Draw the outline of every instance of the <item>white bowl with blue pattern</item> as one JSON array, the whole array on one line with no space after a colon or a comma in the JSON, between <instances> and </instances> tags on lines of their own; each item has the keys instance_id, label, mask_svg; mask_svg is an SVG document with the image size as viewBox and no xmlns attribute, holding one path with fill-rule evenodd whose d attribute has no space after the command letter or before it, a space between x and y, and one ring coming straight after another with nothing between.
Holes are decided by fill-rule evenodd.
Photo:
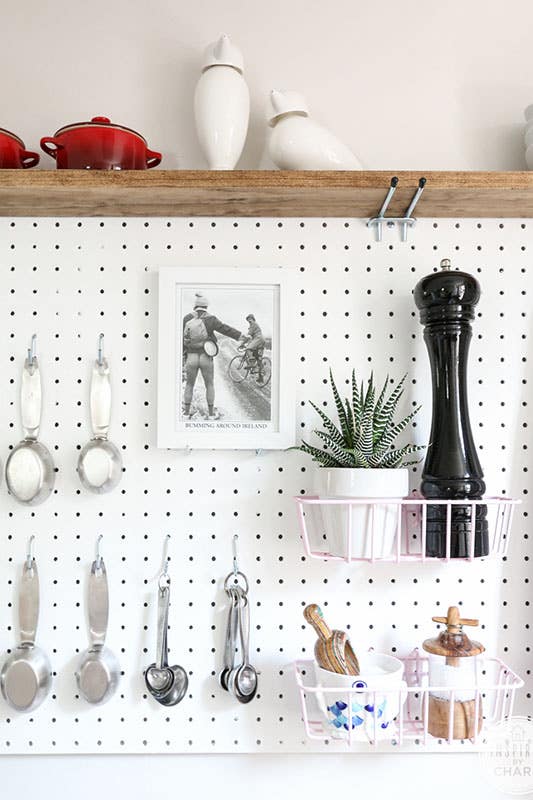
<instances>
[{"instance_id":1,"label":"white bowl with blue pattern","mask_svg":"<svg viewBox=\"0 0 533 800\"><path fill-rule=\"evenodd\" d=\"M394 723L406 698L406 684L403 679L404 665L398 658L381 653L368 653L359 657L360 676L341 675L321 668L315 663L315 673L317 685L327 691L317 692L317 701L326 721L328 733L334 738L348 738L350 729L353 740L371 740L390 738L394 735L395 727Z\"/></svg>"}]
</instances>

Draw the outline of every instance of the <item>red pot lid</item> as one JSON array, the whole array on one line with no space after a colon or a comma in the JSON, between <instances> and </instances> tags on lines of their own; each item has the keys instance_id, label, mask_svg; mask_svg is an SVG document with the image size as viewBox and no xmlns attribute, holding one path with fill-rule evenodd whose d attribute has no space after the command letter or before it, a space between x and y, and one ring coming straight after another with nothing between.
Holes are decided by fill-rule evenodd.
<instances>
[{"instance_id":1,"label":"red pot lid","mask_svg":"<svg viewBox=\"0 0 533 800\"><path fill-rule=\"evenodd\" d=\"M84 128L111 128L129 133L137 137L147 146L147 142L145 138L136 131L128 127L111 123L109 118L102 116L97 116L88 121L75 123L64 126L55 132L54 136L57 137L68 131Z\"/></svg>"},{"instance_id":2,"label":"red pot lid","mask_svg":"<svg viewBox=\"0 0 533 800\"><path fill-rule=\"evenodd\" d=\"M23 141L17 135L6 129L0 128L0 134L6 135L7 136L13 139L24 149L25 149L25 145Z\"/></svg>"}]
</instances>

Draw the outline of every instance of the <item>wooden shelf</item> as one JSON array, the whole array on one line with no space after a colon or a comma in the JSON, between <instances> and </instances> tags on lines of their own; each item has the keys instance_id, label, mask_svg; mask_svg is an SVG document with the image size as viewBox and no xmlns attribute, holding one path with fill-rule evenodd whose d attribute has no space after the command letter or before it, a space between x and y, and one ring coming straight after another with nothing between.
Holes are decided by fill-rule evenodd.
<instances>
[{"instance_id":1,"label":"wooden shelf","mask_svg":"<svg viewBox=\"0 0 533 800\"><path fill-rule=\"evenodd\" d=\"M533 172L329 172L241 171L227 172L154 170L121 172L33 170L0 170L0 216L9 217L31 216L117 217L222 216L284 217L371 217L377 214L394 173L399 177L399 185L387 213L390 217L403 214L422 175L427 178L427 185L415 212L416 217L533 217Z\"/></svg>"}]
</instances>

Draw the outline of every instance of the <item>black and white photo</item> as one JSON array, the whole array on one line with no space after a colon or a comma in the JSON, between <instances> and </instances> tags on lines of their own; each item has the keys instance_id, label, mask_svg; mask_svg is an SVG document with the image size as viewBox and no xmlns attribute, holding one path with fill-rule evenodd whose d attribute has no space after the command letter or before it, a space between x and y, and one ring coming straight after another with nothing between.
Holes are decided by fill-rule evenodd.
<instances>
[{"instance_id":1,"label":"black and white photo","mask_svg":"<svg viewBox=\"0 0 533 800\"><path fill-rule=\"evenodd\" d=\"M290 358L289 349L280 347L285 320L287 274L280 269L218 268L177 268L160 270L160 311L158 444L169 447L248 447L287 446L276 442L292 442L294 425L284 407L284 415L280 419L280 394L292 393L286 359Z\"/></svg>"}]
</instances>

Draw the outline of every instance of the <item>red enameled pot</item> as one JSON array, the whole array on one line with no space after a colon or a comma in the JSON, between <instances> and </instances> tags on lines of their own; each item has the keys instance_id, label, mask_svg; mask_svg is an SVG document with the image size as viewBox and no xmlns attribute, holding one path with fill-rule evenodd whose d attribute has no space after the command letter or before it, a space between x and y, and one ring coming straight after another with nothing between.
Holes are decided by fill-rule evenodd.
<instances>
[{"instance_id":1,"label":"red enameled pot","mask_svg":"<svg viewBox=\"0 0 533 800\"><path fill-rule=\"evenodd\" d=\"M7 130L0 128L0 169L26 169L36 166L39 162L40 158L39 154L26 150L24 143L19 137Z\"/></svg>"},{"instance_id":2,"label":"red enameled pot","mask_svg":"<svg viewBox=\"0 0 533 800\"><path fill-rule=\"evenodd\" d=\"M107 117L95 117L89 122L83 122L65 126L57 131L53 137L43 137L40 143L43 150L55 159L58 169L136 170L143 170L157 166L161 161L161 154L148 149L146 140L138 133L131 129L111 123Z\"/></svg>"}]
</instances>

